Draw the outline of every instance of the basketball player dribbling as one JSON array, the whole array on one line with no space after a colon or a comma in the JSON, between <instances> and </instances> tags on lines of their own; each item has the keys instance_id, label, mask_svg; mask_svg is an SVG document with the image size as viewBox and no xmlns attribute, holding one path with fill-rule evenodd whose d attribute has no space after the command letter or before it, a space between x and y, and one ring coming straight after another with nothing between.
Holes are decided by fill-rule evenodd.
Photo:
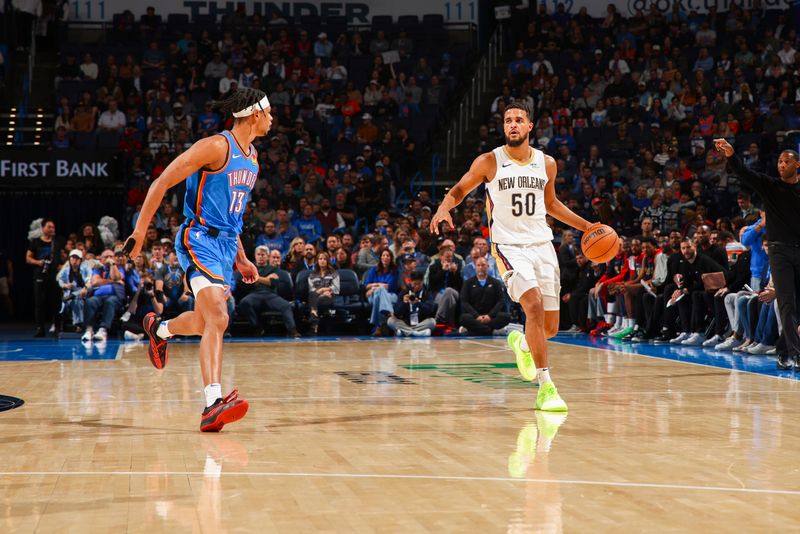
<instances>
[{"instance_id":1,"label":"basketball player dribbling","mask_svg":"<svg viewBox=\"0 0 800 534\"><path fill-rule=\"evenodd\" d=\"M556 196L554 183L557 171L555 159L529 146L529 136L533 126L529 111L523 104L513 103L506 108L504 115L504 129L506 144L476 158L468 171L448 193L431 221L431 231L439 235L439 223L444 222L453 227L450 211L461 203L468 194L482 183L486 184L487 200L486 204L493 255L512 300L521 304L526 316L525 334L513 330L508 337L508 343L515 354L518 368L523 377L528 380L537 379L540 385L534 409L553 412L567 411L567 405L560 397L550 377L546 341L557 333L559 324L560 272L556 254L552 244L553 234L546 222L546 214L581 231L586 231L590 223L567 208Z\"/></svg>"},{"instance_id":2,"label":"basketball player dribbling","mask_svg":"<svg viewBox=\"0 0 800 534\"><path fill-rule=\"evenodd\" d=\"M185 220L176 237L176 252L196 301L195 310L183 313L172 320L163 321L152 312L144 317L144 328L149 338L148 356L155 367L162 370L167 362L167 342L172 335L200 335L200 364L204 386L206 407L201 417L200 431L213 432L221 430L224 425L242 419L250 406L247 401L239 398L237 389L223 398L220 383L223 335L228 323L227 295L235 264L245 283L254 283L258 276L257 267L246 258L239 235L242 229L242 214L258 175L258 158L252 142L269 131L272 123L269 100L261 90L239 89L218 105L223 112L232 112L234 123L232 129L198 141L173 161L149 189L134 231L125 244L125 250L131 258L137 257L141 250L146 230L166 191L182 181L188 179L184 207Z\"/></svg>"}]
</instances>

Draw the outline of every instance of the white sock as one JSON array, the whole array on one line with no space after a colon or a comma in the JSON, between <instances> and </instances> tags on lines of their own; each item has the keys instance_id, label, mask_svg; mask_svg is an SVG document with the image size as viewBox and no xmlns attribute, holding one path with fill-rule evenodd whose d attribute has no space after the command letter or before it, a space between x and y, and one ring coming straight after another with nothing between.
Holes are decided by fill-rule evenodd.
<instances>
[{"instance_id":1,"label":"white sock","mask_svg":"<svg viewBox=\"0 0 800 534\"><path fill-rule=\"evenodd\" d=\"M628 319L630 318L626 319L625 320L625 328L628 328L633 327L633 319Z\"/></svg>"},{"instance_id":2,"label":"white sock","mask_svg":"<svg viewBox=\"0 0 800 534\"><path fill-rule=\"evenodd\" d=\"M168 321L162 321L159 325L156 332L157 336L163 339L169 339L172 335L168 328Z\"/></svg>"},{"instance_id":3,"label":"white sock","mask_svg":"<svg viewBox=\"0 0 800 534\"><path fill-rule=\"evenodd\" d=\"M617 328L621 328L623 324L624 318L621 316L617 316L615 323L615 327Z\"/></svg>"},{"instance_id":4,"label":"white sock","mask_svg":"<svg viewBox=\"0 0 800 534\"><path fill-rule=\"evenodd\" d=\"M610 324L612 323L614 319L612 314L605 314L604 316L605 322Z\"/></svg>"},{"instance_id":5,"label":"white sock","mask_svg":"<svg viewBox=\"0 0 800 534\"><path fill-rule=\"evenodd\" d=\"M209 407L215 403L217 399L222 399L222 394L221 385L218 383L212 383L205 386L204 390L206 401L206 407Z\"/></svg>"},{"instance_id":6,"label":"white sock","mask_svg":"<svg viewBox=\"0 0 800 534\"><path fill-rule=\"evenodd\" d=\"M537 376L538 382L540 386L547 382L552 382L549 373L549 368L538 368L537 371Z\"/></svg>"},{"instance_id":7,"label":"white sock","mask_svg":"<svg viewBox=\"0 0 800 534\"><path fill-rule=\"evenodd\" d=\"M520 347L521 349L526 352L530 352L530 348L528 344L527 340L525 336L524 335L520 345Z\"/></svg>"}]
</instances>

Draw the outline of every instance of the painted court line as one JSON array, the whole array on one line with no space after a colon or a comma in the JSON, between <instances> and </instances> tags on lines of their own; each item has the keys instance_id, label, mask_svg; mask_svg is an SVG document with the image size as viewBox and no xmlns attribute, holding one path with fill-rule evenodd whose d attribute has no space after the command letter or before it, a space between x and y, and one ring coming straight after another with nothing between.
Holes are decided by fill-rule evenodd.
<instances>
[{"instance_id":1,"label":"painted court line","mask_svg":"<svg viewBox=\"0 0 800 534\"><path fill-rule=\"evenodd\" d=\"M496 352L507 352L511 352L504 348L501 349L497 344L490 344L472 340L466 339L465 339L461 341L463 341L469 343L478 345L495 349Z\"/></svg>"},{"instance_id":2,"label":"painted court line","mask_svg":"<svg viewBox=\"0 0 800 534\"><path fill-rule=\"evenodd\" d=\"M444 398L451 401L459 401L459 396L452 394L396 395L334 396L296 397L247 397L248 402L259 401L302 401L361 400L369 401L385 399L398 400L396 399ZM92 401L81 400L71 401L50 401L44 402L26 401L24 406L45 405L59 405L78 404L82 405L111 404L125 404L182 403L198 404L202 402L199 397L191 399L151 399L143 400L139 399L133 400L99 399ZM529 391L498 390L494 393L476 394L470 393L468 398L483 397L492 398L500 396L531 396ZM594 396L604 393L585 393ZM714 392L714 394L723 394L727 391ZM648 394L668 392L661 392L642 392Z\"/></svg>"},{"instance_id":3,"label":"painted court line","mask_svg":"<svg viewBox=\"0 0 800 534\"><path fill-rule=\"evenodd\" d=\"M319 402L351 400L373 401L377 400L428 399L442 398L452 401L459 401L459 396L452 394L392 395L339 396L324 396L304 397L300 396L280 397L246 397L251 402L265 402L269 401L278 402ZM176 403L201 404L199 397L191 399L149 399L145 401L140 399L132 400L107 399L64 401L26 401L25 406L71 405L73 404L90 405ZM674 395L674 391L660 390L658 391L627 391L611 392L607 391L587 392L570 392L570 397L621 396L646 395ZM530 397L531 393L527 390L498 390L494 393L476 394L470 393L468 398L484 397L489 399L501 396L511 396ZM680 391L681 396L724 395L730 394L731 390L721 390L717 391ZM799 395L800 391L758 390L757 394Z\"/></svg>"},{"instance_id":4,"label":"painted court line","mask_svg":"<svg viewBox=\"0 0 800 534\"><path fill-rule=\"evenodd\" d=\"M800 490L789 490L676 484L640 483L635 482L555 479L465 476L385 474L333 473L283 472L223 472L213 474L214 477L223 476L233 476L277 478L339 478L362 479L391 479L482 482L536 483L541 484L644 488L653 489L697 491L800 496ZM62 471L21 471L19 472L0 472L0 476L54 476L58 477L65 476L209 476L203 471Z\"/></svg>"}]
</instances>

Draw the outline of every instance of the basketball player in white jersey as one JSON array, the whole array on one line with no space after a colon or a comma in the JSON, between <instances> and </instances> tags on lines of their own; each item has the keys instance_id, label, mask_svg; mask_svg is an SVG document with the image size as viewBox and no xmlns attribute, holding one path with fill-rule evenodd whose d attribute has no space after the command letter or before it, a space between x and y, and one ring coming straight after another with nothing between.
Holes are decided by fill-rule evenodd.
<instances>
[{"instance_id":1,"label":"basketball player in white jersey","mask_svg":"<svg viewBox=\"0 0 800 534\"><path fill-rule=\"evenodd\" d=\"M511 298L521 304L526 316L525 334L515 331L508 336L508 344L515 353L520 374L527 380L539 379L539 390L535 406L538 410L560 412L567 410L567 405L560 397L549 375L546 340L557 333L559 322L560 272L556 254L552 244L553 235L545 219L548 213L556 219L583 232L591 224L571 211L556 198L554 182L557 170L555 159L529 146L529 136L533 126L528 108L519 103L511 103L504 112L504 129L506 144L476 158L465 175L447 194L431 222L431 231L439 234L439 223L445 222L453 226L450 210L458 206L467 195L482 183L486 183L487 199L486 205L493 254Z\"/></svg>"}]
</instances>

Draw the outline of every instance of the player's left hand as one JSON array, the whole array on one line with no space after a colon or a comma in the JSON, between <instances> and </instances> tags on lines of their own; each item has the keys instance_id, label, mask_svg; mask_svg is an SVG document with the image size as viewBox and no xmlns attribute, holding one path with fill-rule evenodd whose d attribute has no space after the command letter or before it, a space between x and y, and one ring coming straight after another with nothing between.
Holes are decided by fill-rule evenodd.
<instances>
[{"instance_id":1,"label":"player's left hand","mask_svg":"<svg viewBox=\"0 0 800 534\"><path fill-rule=\"evenodd\" d=\"M247 259L240 261L237 258L236 266L242 277L243 282L249 284L255 283L258 277L258 271L255 265L251 261Z\"/></svg>"}]
</instances>

